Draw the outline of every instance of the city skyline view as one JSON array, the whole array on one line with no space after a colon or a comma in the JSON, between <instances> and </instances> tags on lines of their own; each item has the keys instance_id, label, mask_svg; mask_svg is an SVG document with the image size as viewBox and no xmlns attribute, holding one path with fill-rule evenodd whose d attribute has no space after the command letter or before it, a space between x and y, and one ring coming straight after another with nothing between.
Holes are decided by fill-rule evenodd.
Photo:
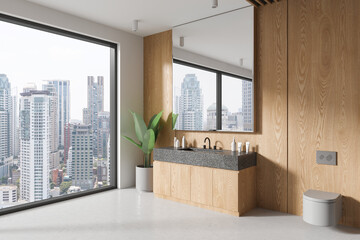
<instances>
[{"instance_id":1,"label":"city skyline view","mask_svg":"<svg viewBox=\"0 0 360 240\"><path fill-rule=\"evenodd\" d=\"M179 63L173 63L173 112L179 114L178 120L176 125L176 129L183 130L217 130L216 101L216 72L209 71ZM222 105L221 130L234 131L253 131L253 95L252 82L239 77L235 77L221 73L222 91L221 95Z\"/></svg>"},{"instance_id":2,"label":"city skyline view","mask_svg":"<svg viewBox=\"0 0 360 240\"><path fill-rule=\"evenodd\" d=\"M109 83L110 75L110 51L108 47L79 40L18 25L0 21L0 29L2 33L0 40L0 73L5 74L10 79L12 91L17 92L18 98L25 87L30 83L35 83L39 90L46 80L66 80L70 81L72 89L87 89L87 76L103 76L105 80L104 95L105 99L110 99L110 87ZM72 102L70 110L70 119L82 120L82 111L87 105L87 100L84 92L70 91L70 98ZM110 106L110 102L104 102L104 110L109 112Z\"/></svg>"},{"instance_id":3,"label":"city skyline view","mask_svg":"<svg viewBox=\"0 0 360 240\"><path fill-rule=\"evenodd\" d=\"M0 31L2 35L0 39L0 196L0 209L60 196L110 185L110 80L110 54L111 48L97 44L0 21Z\"/></svg>"}]
</instances>

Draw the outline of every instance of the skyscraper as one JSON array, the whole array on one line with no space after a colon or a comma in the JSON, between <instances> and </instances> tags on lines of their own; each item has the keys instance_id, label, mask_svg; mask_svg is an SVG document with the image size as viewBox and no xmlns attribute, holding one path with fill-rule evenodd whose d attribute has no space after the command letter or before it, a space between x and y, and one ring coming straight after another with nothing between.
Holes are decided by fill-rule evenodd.
<instances>
[{"instance_id":1,"label":"skyscraper","mask_svg":"<svg viewBox=\"0 0 360 240\"><path fill-rule=\"evenodd\" d=\"M91 119L90 110L88 108L84 108L83 111L83 124L88 125L92 124L91 123Z\"/></svg>"},{"instance_id":2,"label":"skyscraper","mask_svg":"<svg viewBox=\"0 0 360 240\"><path fill-rule=\"evenodd\" d=\"M0 163L4 163L5 158L7 158L11 155L12 151L12 143L13 145L12 138L12 108L11 89L11 85L6 75L4 74L0 74Z\"/></svg>"},{"instance_id":3,"label":"skyscraper","mask_svg":"<svg viewBox=\"0 0 360 240\"><path fill-rule=\"evenodd\" d=\"M58 123L57 130L58 128L59 145L64 146L64 128L65 124L69 122L70 118L70 81L66 80L48 80L47 83L53 85L57 94L57 105L58 103L57 110Z\"/></svg>"},{"instance_id":4,"label":"skyscraper","mask_svg":"<svg viewBox=\"0 0 360 240\"><path fill-rule=\"evenodd\" d=\"M253 131L253 108L252 104L253 100L253 91L252 86L253 88L253 83L250 81L242 81L242 107L243 115L244 131Z\"/></svg>"},{"instance_id":5,"label":"skyscraper","mask_svg":"<svg viewBox=\"0 0 360 240\"><path fill-rule=\"evenodd\" d=\"M18 106L18 99L16 95L14 95L11 97L12 101L12 115L11 124L12 142L12 151L11 155L15 156L13 157L18 157L19 153L19 146L20 148L19 139L19 129ZM16 91L12 91L15 92L16 94Z\"/></svg>"},{"instance_id":6,"label":"skyscraper","mask_svg":"<svg viewBox=\"0 0 360 240\"><path fill-rule=\"evenodd\" d=\"M68 123L64 126L64 164L66 165L68 163L69 157L69 150L71 146L71 128L72 124Z\"/></svg>"},{"instance_id":7,"label":"skyscraper","mask_svg":"<svg viewBox=\"0 0 360 240\"><path fill-rule=\"evenodd\" d=\"M88 80L87 109L85 113L89 115L83 116L84 120L88 121L89 119L91 124L93 133L93 150L94 156L98 157L97 146L98 148L98 143L97 139L98 131L97 132L98 126L98 113L104 111L104 80L102 76L98 76L97 78L97 82L94 81L94 77L92 76L88 76Z\"/></svg>"},{"instance_id":8,"label":"skyscraper","mask_svg":"<svg viewBox=\"0 0 360 240\"><path fill-rule=\"evenodd\" d=\"M98 115L98 123L97 142L97 148L98 158L105 158L107 155L107 143L110 133L110 112L99 112Z\"/></svg>"},{"instance_id":9,"label":"skyscraper","mask_svg":"<svg viewBox=\"0 0 360 240\"><path fill-rule=\"evenodd\" d=\"M72 129L74 125L81 124L81 122L77 120L71 119L70 122L65 125L64 130L64 164L66 165L68 160L72 158L70 157L69 156L69 150L72 145L71 144L71 134L73 129ZM88 125L90 124L86 124L84 125Z\"/></svg>"},{"instance_id":10,"label":"skyscraper","mask_svg":"<svg viewBox=\"0 0 360 240\"><path fill-rule=\"evenodd\" d=\"M179 115L178 119L179 123L179 129L184 130L203 130L203 98L202 91L200 87L200 83L197 79L196 74L186 74L181 85L181 91L179 109Z\"/></svg>"},{"instance_id":11,"label":"skyscraper","mask_svg":"<svg viewBox=\"0 0 360 240\"><path fill-rule=\"evenodd\" d=\"M111 153L111 148L110 139L110 135L108 140L107 147L107 184L110 185L110 174L111 176L110 169Z\"/></svg>"},{"instance_id":12,"label":"skyscraper","mask_svg":"<svg viewBox=\"0 0 360 240\"><path fill-rule=\"evenodd\" d=\"M48 91L49 91L50 107L50 151L53 153L58 151L59 143L59 131L58 129L59 125L58 110L57 112L58 104L58 98L56 90L54 85L50 83L48 83L42 85L42 89Z\"/></svg>"},{"instance_id":13,"label":"skyscraper","mask_svg":"<svg viewBox=\"0 0 360 240\"><path fill-rule=\"evenodd\" d=\"M93 134L91 129L91 125L76 124L72 126L71 137L71 162L69 159L71 166L67 167L71 169L72 185L81 187L82 190L93 189L93 148L92 150L93 142Z\"/></svg>"},{"instance_id":14,"label":"skyscraper","mask_svg":"<svg viewBox=\"0 0 360 240\"><path fill-rule=\"evenodd\" d=\"M73 170L72 168L73 164L72 163L72 148L71 146L68 150L68 157L66 165L66 169L67 177L68 175L71 179L72 177Z\"/></svg>"},{"instance_id":15,"label":"skyscraper","mask_svg":"<svg viewBox=\"0 0 360 240\"><path fill-rule=\"evenodd\" d=\"M21 170L20 185L20 195L21 199L31 202L48 198L50 189L49 179L50 140L50 128L51 116L50 112L51 96L49 91L43 91L31 90L28 92L21 93L20 104L20 166Z\"/></svg>"}]
</instances>

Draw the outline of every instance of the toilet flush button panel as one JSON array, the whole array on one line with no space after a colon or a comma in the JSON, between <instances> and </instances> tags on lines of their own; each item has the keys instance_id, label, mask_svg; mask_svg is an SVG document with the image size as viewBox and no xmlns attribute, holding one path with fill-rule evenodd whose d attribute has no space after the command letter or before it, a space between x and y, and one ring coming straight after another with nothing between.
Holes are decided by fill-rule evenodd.
<instances>
[{"instance_id":1,"label":"toilet flush button panel","mask_svg":"<svg viewBox=\"0 0 360 240\"><path fill-rule=\"evenodd\" d=\"M337 165L337 152L329 151L316 151L316 160L317 164L335 165Z\"/></svg>"}]
</instances>

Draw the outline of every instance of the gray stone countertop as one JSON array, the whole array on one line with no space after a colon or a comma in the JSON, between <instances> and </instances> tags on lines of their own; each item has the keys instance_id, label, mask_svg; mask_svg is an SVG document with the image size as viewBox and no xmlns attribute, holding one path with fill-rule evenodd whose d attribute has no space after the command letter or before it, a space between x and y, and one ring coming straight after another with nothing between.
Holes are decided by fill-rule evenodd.
<instances>
[{"instance_id":1,"label":"gray stone countertop","mask_svg":"<svg viewBox=\"0 0 360 240\"><path fill-rule=\"evenodd\" d=\"M194 148L178 149L171 147L166 147L164 148L155 148L153 156L155 161L160 161L183 164L198 166L231 170L237 171L254 166L256 166L256 152L244 153L246 152L234 152L227 150L220 150L204 149Z\"/></svg>"}]
</instances>

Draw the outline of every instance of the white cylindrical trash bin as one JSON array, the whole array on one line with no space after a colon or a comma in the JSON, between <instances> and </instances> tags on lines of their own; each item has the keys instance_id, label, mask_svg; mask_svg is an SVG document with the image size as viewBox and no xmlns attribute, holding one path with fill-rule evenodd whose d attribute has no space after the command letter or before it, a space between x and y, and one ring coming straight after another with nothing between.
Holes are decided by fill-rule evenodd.
<instances>
[{"instance_id":1,"label":"white cylindrical trash bin","mask_svg":"<svg viewBox=\"0 0 360 240\"><path fill-rule=\"evenodd\" d=\"M329 226L336 225L339 221L341 217L342 211L341 194L321 191L315 190L307 190L303 195L303 220L308 223L318 226Z\"/></svg>"}]
</instances>

